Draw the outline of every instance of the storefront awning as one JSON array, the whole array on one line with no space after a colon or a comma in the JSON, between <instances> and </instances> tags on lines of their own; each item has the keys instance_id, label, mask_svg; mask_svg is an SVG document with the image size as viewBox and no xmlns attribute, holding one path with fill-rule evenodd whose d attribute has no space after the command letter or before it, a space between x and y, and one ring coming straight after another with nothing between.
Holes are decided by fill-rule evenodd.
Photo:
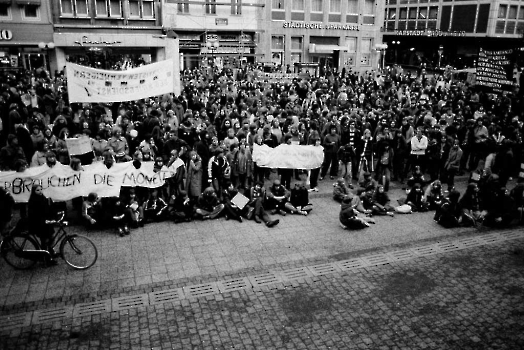
<instances>
[{"instance_id":1,"label":"storefront awning","mask_svg":"<svg viewBox=\"0 0 524 350\"><path fill-rule=\"evenodd\" d=\"M332 53L335 51L347 51L347 47L338 45L326 45L310 44L310 53Z\"/></svg>"},{"instance_id":2,"label":"storefront awning","mask_svg":"<svg viewBox=\"0 0 524 350\"><path fill-rule=\"evenodd\" d=\"M41 5L41 0L14 0L14 2L18 5L22 6L23 5Z\"/></svg>"}]
</instances>

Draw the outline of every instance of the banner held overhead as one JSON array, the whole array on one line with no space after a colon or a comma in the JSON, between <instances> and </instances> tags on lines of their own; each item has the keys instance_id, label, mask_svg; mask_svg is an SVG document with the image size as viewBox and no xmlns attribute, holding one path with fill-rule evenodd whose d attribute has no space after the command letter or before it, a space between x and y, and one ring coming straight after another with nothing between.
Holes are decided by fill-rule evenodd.
<instances>
[{"instance_id":1,"label":"banner held overhead","mask_svg":"<svg viewBox=\"0 0 524 350\"><path fill-rule=\"evenodd\" d=\"M173 73L173 61L167 60L123 71L102 70L70 63L66 63L68 92L70 102L92 102L96 103L103 102L119 102L143 99L144 98L166 94L174 92Z\"/></svg>"}]
</instances>

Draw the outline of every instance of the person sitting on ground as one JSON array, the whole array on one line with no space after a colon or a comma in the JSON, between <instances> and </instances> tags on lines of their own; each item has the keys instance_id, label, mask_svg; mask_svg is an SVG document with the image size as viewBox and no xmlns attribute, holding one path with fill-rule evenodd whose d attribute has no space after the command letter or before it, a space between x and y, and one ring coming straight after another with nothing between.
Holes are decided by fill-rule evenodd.
<instances>
[{"instance_id":1,"label":"person sitting on ground","mask_svg":"<svg viewBox=\"0 0 524 350\"><path fill-rule=\"evenodd\" d=\"M421 187L419 183L415 183L413 187L407 196L406 200L406 204L407 204L411 207L413 212L424 212L428 211L428 203L424 201L424 194Z\"/></svg>"},{"instance_id":2,"label":"person sitting on ground","mask_svg":"<svg viewBox=\"0 0 524 350\"><path fill-rule=\"evenodd\" d=\"M109 201L110 205L111 217L111 222L116 226L119 236L122 237L130 234L129 223L130 216L126 214L126 207L123 203L122 198L116 197Z\"/></svg>"},{"instance_id":3,"label":"person sitting on ground","mask_svg":"<svg viewBox=\"0 0 524 350\"><path fill-rule=\"evenodd\" d=\"M441 182L440 180L436 180L430 184L426 189L424 195L424 201L428 203L428 210L435 210L441 207L444 201L444 195Z\"/></svg>"},{"instance_id":4,"label":"person sitting on ground","mask_svg":"<svg viewBox=\"0 0 524 350\"><path fill-rule=\"evenodd\" d=\"M489 203L487 207L487 212L485 216L484 225L492 227L508 227L518 222L519 217L517 208L514 199L511 197L510 192L506 187L501 187L494 200Z\"/></svg>"},{"instance_id":5,"label":"person sitting on ground","mask_svg":"<svg viewBox=\"0 0 524 350\"><path fill-rule=\"evenodd\" d=\"M297 210L289 201L290 194L282 184L281 186L280 180L276 179L273 184L269 189L267 193L266 209L273 210L272 215L277 213L283 216L285 216L287 212L305 215L308 213Z\"/></svg>"},{"instance_id":6,"label":"person sitting on ground","mask_svg":"<svg viewBox=\"0 0 524 350\"><path fill-rule=\"evenodd\" d=\"M426 184L426 182L423 174L421 170L420 166L416 165L414 170L412 176L408 179L407 184L410 188L410 189L414 187L416 185L414 184L419 184L421 189L423 189Z\"/></svg>"},{"instance_id":7,"label":"person sitting on ground","mask_svg":"<svg viewBox=\"0 0 524 350\"><path fill-rule=\"evenodd\" d=\"M238 189L230 182L226 182L226 187L223 191L222 197L224 200L225 212L225 216L226 220L233 219L243 223L242 215L242 211L237 205L232 202L233 198L239 193Z\"/></svg>"},{"instance_id":8,"label":"person sitting on ground","mask_svg":"<svg viewBox=\"0 0 524 350\"><path fill-rule=\"evenodd\" d=\"M366 191L362 193L360 197L364 208L369 211L368 216L379 215L383 216L385 215L394 216L393 211L387 211L383 206L376 202L375 195L376 190L373 186L369 186Z\"/></svg>"},{"instance_id":9,"label":"person sitting on ground","mask_svg":"<svg viewBox=\"0 0 524 350\"><path fill-rule=\"evenodd\" d=\"M372 187L375 189L377 186L378 185L376 181L372 178L371 173L367 172L365 172L363 176L364 176L363 180L359 182L359 184L360 188L357 190L357 194L360 195L364 192L365 192L367 188Z\"/></svg>"},{"instance_id":10,"label":"person sitting on ground","mask_svg":"<svg viewBox=\"0 0 524 350\"><path fill-rule=\"evenodd\" d=\"M446 228L458 227L462 224L463 211L459 202L460 194L457 190L452 190L449 194L447 200L445 200L441 206L437 208L435 213L434 220L440 225Z\"/></svg>"},{"instance_id":11,"label":"person sitting on ground","mask_svg":"<svg viewBox=\"0 0 524 350\"><path fill-rule=\"evenodd\" d=\"M339 178L335 184L334 183L333 194L333 199L338 202L341 203L351 192L350 188L346 185L346 182L344 178Z\"/></svg>"},{"instance_id":12,"label":"person sitting on ground","mask_svg":"<svg viewBox=\"0 0 524 350\"><path fill-rule=\"evenodd\" d=\"M143 214L143 208L139 201L137 197L134 189L131 189L124 204L126 208L126 214L130 223L134 227L144 227Z\"/></svg>"},{"instance_id":13,"label":"person sitting on ground","mask_svg":"<svg viewBox=\"0 0 524 350\"><path fill-rule=\"evenodd\" d=\"M393 207L389 204L390 200L389 196L388 195L385 190L384 185L378 185L374 193L374 198L375 204L381 211L385 211L389 216L394 216L395 208Z\"/></svg>"},{"instance_id":14,"label":"person sitting on ground","mask_svg":"<svg viewBox=\"0 0 524 350\"><path fill-rule=\"evenodd\" d=\"M215 191L213 187L207 187L202 194L198 197L196 205L196 213L201 220L213 219L217 218L221 214L224 209L224 204L221 204Z\"/></svg>"},{"instance_id":15,"label":"person sitting on ground","mask_svg":"<svg viewBox=\"0 0 524 350\"><path fill-rule=\"evenodd\" d=\"M305 184L306 183L295 183L294 187L291 191L290 196L290 202L297 210L302 211L308 214L313 210L313 204L309 200L309 192Z\"/></svg>"},{"instance_id":16,"label":"person sitting on ground","mask_svg":"<svg viewBox=\"0 0 524 350\"><path fill-rule=\"evenodd\" d=\"M475 226L483 221L485 216L487 212L484 210L484 206L481 199L479 187L475 182L469 183L464 194L460 200L459 203L464 213L463 220L463 226Z\"/></svg>"},{"instance_id":17,"label":"person sitting on ground","mask_svg":"<svg viewBox=\"0 0 524 350\"><path fill-rule=\"evenodd\" d=\"M91 192L87 197L82 204L82 216L87 226L91 228L101 223L102 212L102 208L97 193Z\"/></svg>"},{"instance_id":18,"label":"person sitting on ground","mask_svg":"<svg viewBox=\"0 0 524 350\"><path fill-rule=\"evenodd\" d=\"M263 220L267 227L271 227L276 226L279 222L279 220L272 220L267 213L264 208L264 203L266 199L266 191L261 181L257 181L250 191L250 202L248 202L248 206L254 208L253 213L253 218L256 223L262 223L261 219Z\"/></svg>"},{"instance_id":19,"label":"person sitting on ground","mask_svg":"<svg viewBox=\"0 0 524 350\"><path fill-rule=\"evenodd\" d=\"M193 205L191 201L187 196L187 191L181 190L177 195L173 194L170 198L168 209L169 215L174 223L179 223L184 221L188 222L192 221L193 217L194 210Z\"/></svg>"},{"instance_id":20,"label":"person sitting on ground","mask_svg":"<svg viewBox=\"0 0 524 350\"><path fill-rule=\"evenodd\" d=\"M341 204L341 210L339 216L340 225L343 229L354 230L361 229L370 226L369 223L375 223L373 219L369 218L363 218L358 216L358 212L355 208L355 206L351 198L348 197L343 200Z\"/></svg>"},{"instance_id":21,"label":"person sitting on ground","mask_svg":"<svg viewBox=\"0 0 524 350\"><path fill-rule=\"evenodd\" d=\"M146 222L153 221L160 221L164 219L166 215L167 211L167 205L163 198L159 195L159 191L156 189L152 189L150 192L150 196L148 200L144 204L144 217Z\"/></svg>"}]
</instances>

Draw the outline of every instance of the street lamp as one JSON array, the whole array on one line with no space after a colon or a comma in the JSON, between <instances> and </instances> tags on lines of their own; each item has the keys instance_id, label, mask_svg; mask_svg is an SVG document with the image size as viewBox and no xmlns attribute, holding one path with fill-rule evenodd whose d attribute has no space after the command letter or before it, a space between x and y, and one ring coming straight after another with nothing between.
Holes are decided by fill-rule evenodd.
<instances>
[{"instance_id":1,"label":"street lamp","mask_svg":"<svg viewBox=\"0 0 524 350\"><path fill-rule=\"evenodd\" d=\"M41 50L45 51L46 54L43 55L44 59L44 66L47 71L48 66L48 62L47 51L55 48L55 44L52 42L47 43L43 42L39 42L38 45L38 46Z\"/></svg>"},{"instance_id":2,"label":"street lamp","mask_svg":"<svg viewBox=\"0 0 524 350\"><path fill-rule=\"evenodd\" d=\"M438 65L439 69L441 67L441 63L442 55L444 51L444 49L443 45L440 45L438 49L438 53L439 57Z\"/></svg>"},{"instance_id":3,"label":"street lamp","mask_svg":"<svg viewBox=\"0 0 524 350\"><path fill-rule=\"evenodd\" d=\"M382 72L384 71L385 63L385 51L387 50L388 46L386 43L380 43L375 45L375 49L378 51L380 51L382 55L381 60L381 68Z\"/></svg>"},{"instance_id":4,"label":"street lamp","mask_svg":"<svg viewBox=\"0 0 524 350\"><path fill-rule=\"evenodd\" d=\"M401 42L399 41L393 41L390 43L394 46L395 64L399 63L398 62L398 46L399 46Z\"/></svg>"}]
</instances>

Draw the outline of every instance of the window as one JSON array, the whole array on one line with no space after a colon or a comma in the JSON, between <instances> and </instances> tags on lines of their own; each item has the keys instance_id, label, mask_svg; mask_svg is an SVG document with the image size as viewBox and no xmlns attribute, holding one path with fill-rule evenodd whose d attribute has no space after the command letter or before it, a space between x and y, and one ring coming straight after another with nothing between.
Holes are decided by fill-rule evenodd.
<instances>
[{"instance_id":1,"label":"window","mask_svg":"<svg viewBox=\"0 0 524 350\"><path fill-rule=\"evenodd\" d=\"M396 9L389 9L389 14L388 19L390 20L394 20L396 17Z\"/></svg>"},{"instance_id":2,"label":"window","mask_svg":"<svg viewBox=\"0 0 524 350\"><path fill-rule=\"evenodd\" d=\"M332 13L341 13L341 1L339 0L330 0L330 8L329 12Z\"/></svg>"},{"instance_id":3,"label":"window","mask_svg":"<svg viewBox=\"0 0 524 350\"><path fill-rule=\"evenodd\" d=\"M419 11L418 18L421 19L427 19L427 8L420 8Z\"/></svg>"},{"instance_id":4,"label":"window","mask_svg":"<svg viewBox=\"0 0 524 350\"><path fill-rule=\"evenodd\" d=\"M436 20L438 16L438 7L430 7L429 10L429 19L431 19Z\"/></svg>"},{"instance_id":5,"label":"window","mask_svg":"<svg viewBox=\"0 0 524 350\"><path fill-rule=\"evenodd\" d=\"M122 18L122 7L121 0L96 0L96 17L113 17Z\"/></svg>"},{"instance_id":6,"label":"window","mask_svg":"<svg viewBox=\"0 0 524 350\"><path fill-rule=\"evenodd\" d=\"M312 0L312 6L311 11L314 12L323 12L323 5L322 0Z\"/></svg>"},{"instance_id":7,"label":"window","mask_svg":"<svg viewBox=\"0 0 524 350\"><path fill-rule=\"evenodd\" d=\"M274 50L284 50L284 36L272 36L271 41L271 48Z\"/></svg>"},{"instance_id":8,"label":"window","mask_svg":"<svg viewBox=\"0 0 524 350\"><path fill-rule=\"evenodd\" d=\"M178 13L189 13L189 4L187 3L180 3L178 4L177 5L177 9Z\"/></svg>"},{"instance_id":9,"label":"window","mask_svg":"<svg viewBox=\"0 0 524 350\"><path fill-rule=\"evenodd\" d=\"M216 15L216 0L206 0L205 10L206 14L211 14Z\"/></svg>"},{"instance_id":10,"label":"window","mask_svg":"<svg viewBox=\"0 0 524 350\"><path fill-rule=\"evenodd\" d=\"M150 19L155 18L154 5L153 0L129 0L129 18L137 18Z\"/></svg>"},{"instance_id":11,"label":"window","mask_svg":"<svg viewBox=\"0 0 524 350\"><path fill-rule=\"evenodd\" d=\"M292 5L292 10L294 11L298 11L303 12L304 10L304 0L293 0Z\"/></svg>"},{"instance_id":12,"label":"window","mask_svg":"<svg viewBox=\"0 0 524 350\"><path fill-rule=\"evenodd\" d=\"M11 11L11 6L8 4L0 4L0 19L4 20L8 20L12 18Z\"/></svg>"},{"instance_id":13,"label":"window","mask_svg":"<svg viewBox=\"0 0 524 350\"><path fill-rule=\"evenodd\" d=\"M357 38L355 37L345 37L345 46L347 47L347 51L350 53L356 53Z\"/></svg>"},{"instance_id":14,"label":"window","mask_svg":"<svg viewBox=\"0 0 524 350\"><path fill-rule=\"evenodd\" d=\"M517 17L517 11L518 7L516 6L510 6L508 15L508 19L516 19Z\"/></svg>"},{"instance_id":15,"label":"window","mask_svg":"<svg viewBox=\"0 0 524 350\"><path fill-rule=\"evenodd\" d=\"M505 19L507 14L507 5L500 5L499 8L498 14L498 18L503 19Z\"/></svg>"},{"instance_id":16,"label":"window","mask_svg":"<svg viewBox=\"0 0 524 350\"><path fill-rule=\"evenodd\" d=\"M371 55L372 39L370 38L363 38L361 41L361 62L360 62L362 66L367 66L371 65Z\"/></svg>"},{"instance_id":17,"label":"window","mask_svg":"<svg viewBox=\"0 0 524 350\"><path fill-rule=\"evenodd\" d=\"M365 0L364 3L364 9L363 14L366 15L374 15L375 11L375 0Z\"/></svg>"},{"instance_id":18,"label":"window","mask_svg":"<svg viewBox=\"0 0 524 350\"><path fill-rule=\"evenodd\" d=\"M290 56L290 61L293 66L296 63L302 62L301 57L302 56L301 53L291 53Z\"/></svg>"},{"instance_id":19,"label":"window","mask_svg":"<svg viewBox=\"0 0 524 350\"><path fill-rule=\"evenodd\" d=\"M522 19L520 20L524 19L524 8L522 5L520 8L518 19Z\"/></svg>"},{"instance_id":20,"label":"window","mask_svg":"<svg viewBox=\"0 0 524 350\"><path fill-rule=\"evenodd\" d=\"M416 19L417 17L417 8L410 8L409 11L409 19Z\"/></svg>"},{"instance_id":21,"label":"window","mask_svg":"<svg viewBox=\"0 0 524 350\"><path fill-rule=\"evenodd\" d=\"M359 13L358 12L358 0L348 0L348 5L347 12L353 14Z\"/></svg>"},{"instance_id":22,"label":"window","mask_svg":"<svg viewBox=\"0 0 524 350\"><path fill-rule=\"evenodd\" d=\"M292 37L291 40L291 49L294 50L302 50L303 48L302 42L303 43L302 37Z\"/></svg>"},{"instance_id":23,"label":"window","mask_svg":"<svg viewBox=\"0 0 524 350\"><path fill-rule=\"evenodd\" d=\"M22 18L25 20L32 20L39 19L40 17L39 6L37 5L24 5L23 8L22 14Z\"/></svg>"},{"instance_id":24,"label":"window","mask_svg":"<svg viewBox=\"0 0 524 350\"><path fill-rule=\"evenodd\" d=\"M272 0L272 9L284 10L284 0Z\"/></svg>"},{"instance_id":25,"label":"window","mask_svg":"<svg viewBox=\"0 0 524 350\"><path fill-rule=\"evenodd\" d=\"M242 0L231 0L232 3L231 12L232 15L241 15L242 13Z\"/></svg>"},{"instance_id":26,"label":"window","mask_svg":"<svg viewBox=\"0 0 524 350\"><path fill-rule=\"evenodd\" d=\"M87 0L60 0L60 15L64 17L88 17L88 5Z\"/></svg>"}]
</instances>

